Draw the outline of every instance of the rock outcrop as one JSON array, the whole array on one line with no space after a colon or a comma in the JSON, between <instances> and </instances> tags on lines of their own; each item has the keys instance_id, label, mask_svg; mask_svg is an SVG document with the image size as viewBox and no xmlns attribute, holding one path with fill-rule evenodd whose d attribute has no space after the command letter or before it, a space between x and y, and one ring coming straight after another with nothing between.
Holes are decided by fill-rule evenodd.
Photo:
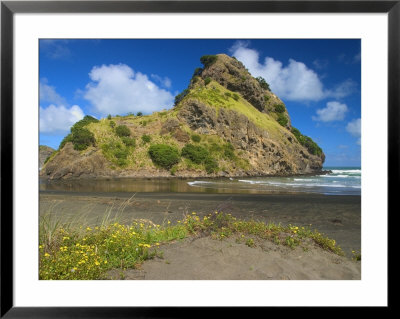
<instances>
[{"instance_id":1,"label":"rock outcrop","mask_svg":"<svg viewBox=\"0 0 400 319\"><path fill-rule=\"evenodd\" d=\"M322 161L320 156L310 154L299 144L294 136L288 131L282 130L282 140L276 141L267 130L261 128L251 121L244 115L231 110L221 109L217 115L216 111L212 108L198 101L193 100L189 100L180 111L179 117L189 125L192 130L201 134L217 135L221 137L232 144L236 150L243 150L242 158L246 159L252 165L246 170L247 175L277 175L308 174L322 169Z\"/></svg>"},{"instance_id":2,"label":"rock outcrop","mask_svg":"<svg viewBox=\"0 0 400 319\"><path fill-rule=\"evenodd\" d=\"M95 177L127 176L157 177L166 176L189 177L292 175L316 173L321 172L325 156L321 149L308 137L303 135L291 125L290 117L284 104L269 88L264 79L252 77L241 62L224 54L209 57L202 70L197 68L187 89L176 98L175 106L170 110L146 116L119 116L98 121L88 121L84 128L92 133L96 142L83 151L75 147L69 134L58 152L44 166L39 175L50 179ZM153 144L165 144L180 150L188 144L194 144L208 154L217 165L208 170L205 162L193 162L187 158L183 158L171 169L166 170L154 164L149 155L149 147ZM116 135L114 126L124 125L129 128L130 138L136 142L128 144L127 140Z\"/></svg>"},{"instance_id":3,"label":"rock outcrop","mask_svg":"<svg viewBox=\"0 0 400 319\"><path fill-rule=\"evenodd\" d=\"M40 145L39 148L39 170L42 169L43 166L45 162L49 157L55 150L52 148L48 146L44 145Z\"/></svg>"}]
</instances>

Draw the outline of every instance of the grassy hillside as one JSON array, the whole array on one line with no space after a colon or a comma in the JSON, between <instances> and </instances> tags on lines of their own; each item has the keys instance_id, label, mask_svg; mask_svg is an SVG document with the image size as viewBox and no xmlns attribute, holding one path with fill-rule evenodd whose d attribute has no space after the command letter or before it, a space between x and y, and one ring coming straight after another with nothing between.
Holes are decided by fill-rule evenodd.
<instances>
[{"instance_id":1,"label":"grassy hillside","mask_svg":"<svg viewBox=\"0 0 400 319\"><path fill-rule=\"evenodd\" d=\"M100 150L104 157L109 160L111 169L147 169L156 167L170 170L173 175L176 171L188 170L213 173L219 171L228 171L233 167L240 167L244 169L248 168L248 163L239 157L231 145L216 135L210 135L198 134L193 131L184 123L180 123L179 128L187 137L187 142L178 141L171 133L164 134L160 133L165 122L170 119L176 119L176 113L172 111L159 112L145 116L117 116L104 118L98 121L92 121L82 120L76 124L93 134L95 142L83 149L81 144L76 148L84 155L89 155L93 152ZM171 167L161 167L151 156L149 150L154 145L164 145L176 149L179 155L179 161ZM187 152L182 155L182 150L189 147L200 149L202 153L200 161L196 153L189 157ZM125 137L118 134L118 129L123 127L129 130ZM70 133L65 139L75 145ZM59 148L65 147L64 141Z\"/></svg>"}]
</instances>

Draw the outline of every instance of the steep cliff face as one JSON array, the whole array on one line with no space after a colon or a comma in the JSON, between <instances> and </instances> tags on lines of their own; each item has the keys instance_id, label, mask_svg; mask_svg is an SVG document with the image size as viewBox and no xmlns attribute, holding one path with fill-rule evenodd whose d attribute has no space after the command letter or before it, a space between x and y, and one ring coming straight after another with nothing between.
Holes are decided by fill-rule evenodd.
<instances>
[{"instance_id":1,"label":"steep cliff face","mask_svg":"<svg viewBox=\"0 0 400 319\"><path fill-rule=\"evenodd\" d=\"M311 173L322 169L322 161L320 156L312 155L299 144L296 139L289 131L279 130L276 127L271 130L266 129L256 124L243 114L227 109L221 109L218 113L212 108L196 100L188 100L180 112L179 117L188 123L188 124L193 131L204 134L218 135L233 145L235 149L241 151L241 157L249 162L250 166L246 171L248 175L283 175Z\"/></svg>"},{"instance_id":2,"label":"steep cliff face","mask_svg":"<svg viewBox=\"0 0 400 319\"><path fill-rule=\"evenodd\" d=\"M146 116L129 116L79 122L75 125L89 137L87 145L76 144L78 129L72 130L56 154L46 163L41 171L40 175L51 179L84 177L129 176L155 177L168 176L190 177L209 176L285 175L315 173L321 171L325 156L320 148L308 137L303 135L291 125L290 117L284 104L276 95L272 93L264 79L252 77L242 63L222 53L221 55L202 57L203 68L196 69L187 89L177 96L174 108L168 111L159 112ZM168 157L176 151L178 155L170 165L166 165L149 150L153 146L165 151L162 156ZM126 133L123 137L117 129L122 126L126 127ZM168 153L168 149L174 149L173 153Z\"/></svg>"}]
</instances>

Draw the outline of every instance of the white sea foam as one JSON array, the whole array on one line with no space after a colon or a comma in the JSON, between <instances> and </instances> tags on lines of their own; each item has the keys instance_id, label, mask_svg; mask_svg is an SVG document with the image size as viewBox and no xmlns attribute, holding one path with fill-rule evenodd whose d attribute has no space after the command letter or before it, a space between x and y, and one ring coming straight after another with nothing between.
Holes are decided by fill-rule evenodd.
<instances>
[{"instance_id":1,"label":"white sea foam","mask_svg":"<svg viewBox=\"0 0 400 319\"><path fill-rule=\"evenodd\" d=\"M347 175L323 175L320 177L329 178L346 178L351 177L353 176Z\"/></svg>"},{"instance_id":2,"label":"white sea foam","mask_svg":"<svg viewBox=\"0 0 400 319\"><path fill-rule=\"evenodd\" d=\"M203 181L194 181L192 182L188 182L187 184L191 186L195 186L199 184L213 184L213 182Z\"/></svg>"},{"instance_id":3,"label":"white sea foam","mask_svg":"<svg viewBox=\"0 0 400 319\"><path fill-rule=\"evenodd\" d=\"M262 181L246 180L239 180L237 181L251 184L268 184L268 182L266 181Z\"/></svg>"},{"instance_id":4,"label":"white sea foam","mask_svg":"<svg viewBox=\"0 0 400 319\"><path fill-rule=\"evenodd\" d=\"M335 174L341 174L345 173L350 174L361 174L361 170L360 169L350 170L334 170L336 169L332 170L332 173Z\"/></svg>"},{"instance_id":5,"label":"white sea foam","mask_svg":"<svg viewBox=\"0 0 400 319\"><path fill-rule=\"evenodd\" d=\"M360 183L361 175L356 175L361 173L361 169L352 169L348 170L340 169L335 169L331 174L316 176L277 177L266 177L244 178L232 181L227 180L223 181L218 180L214 181L196 181L187 183L191 186L203 187L219 189L238 190L272 191L276 190L288 192L305 192L325 194L341 194L345 195L358 194L361 187Z\"/></svg>"}]
</instances>

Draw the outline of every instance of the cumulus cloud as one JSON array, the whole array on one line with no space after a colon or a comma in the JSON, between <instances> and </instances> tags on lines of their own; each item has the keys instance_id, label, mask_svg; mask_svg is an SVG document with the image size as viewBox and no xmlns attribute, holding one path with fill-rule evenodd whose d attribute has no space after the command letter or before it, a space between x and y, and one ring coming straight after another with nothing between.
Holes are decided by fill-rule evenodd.
<instances>
[{"instance_id":1,"label":"cumulus cloud","mask_svg":"<svg viewBox=\"0 0 400 319\"><path fill-rule=\"evenodd\" d=\"M80 120L85 116L81 108L77 105L73 105L72 107L68 108L62 105L57 106L52 104L45 108L40 107L40 132L42 133L59 134L63 133L68 132L71 126L76 122Z\"/></svg>"},{"instance_id":2,"label":"cumulus cloud","mask_svg":"<svg viewBox=\"0 0 400 319\"><path fill-rule=\"evenodd\" d=\"M40 132L48 134L63 134L67 133L72 125L84 117L84 111L77 105L69 107L64 97L58 94L55 87L48 84L47 79L43 78L40 82L39 88L40 104L48 106L44 107L40 106L39 110Z\"/></svg>"},{"instance_id":3,"label":"cumulus cloud","mask_svg":"<svg viewBox=\"0 0 400 319\"><path fill-rule=\"evenodd\" d=\"M350 94L356 84L354 81L348 80L331 90L325 89L317 73L308 67L302 62L290 58L288 63L285 67L281 61L276 60L271 57L266 57L263 63L259 63L259 54L256 50L248 48L248 43L238 42L231 49L232 54L246 66L252 75L256 77L261 76L269 83L272 91L282 98L287 100L307 102L308 101L319 101L328 97L340 98Z\"/></svg>"},{"instance_id":4,"label":"cumulus cloud","mask_svg":"<svg viewBox=\"0 0 400 319\"><path fill-rule=\"evenodd\" d=\"M145 75L139 72L135 72L126 64L94 66L89 75L92 82L87 84L84 98L91 102L97 111L103 115L112 114L124 114L130 112L134 113L139 111L145 113L149 113L173 106L174 96L168 91L160 88Z\"/></svg>"},{"instance_id":5,"label":"cumulus cloud","mask_svg":"<svg viewBox=\"0 0 400 319\"><path fill-rule=\"evenodd\" d=\"M347 124L346 128L347 132L348 132L355 137L358 137L357 144L361 144L361 119L359 118L360 119L355 119Z\"/></svg>"},{"instance_id":6,"label":"cumulus cloud","mask_svg":"<svg viewBox=\"0 0 400 319\"><path fill-rule=\"evenodd\" d=\"M343 104L335 101L332 101L327 103L325 108L316 110L317 116L312 117L313 120L318 121L326 122L339 121L343 120L348 110L347 104Z\"/></svg>"},{"instance_id":7,"label":"cumulus cloud","mask_svg":"<svg viewBox=\"0 0 400 319\"><path fill-rule=\"evenodd\" d=\"M42 103L46 102L58 105L63 104L65 104L65 99L59 95L56 91L55 87L48 85L46 79L42 79L40 82L39 87L40 102Z\"/></svg>"}]
</instances>

